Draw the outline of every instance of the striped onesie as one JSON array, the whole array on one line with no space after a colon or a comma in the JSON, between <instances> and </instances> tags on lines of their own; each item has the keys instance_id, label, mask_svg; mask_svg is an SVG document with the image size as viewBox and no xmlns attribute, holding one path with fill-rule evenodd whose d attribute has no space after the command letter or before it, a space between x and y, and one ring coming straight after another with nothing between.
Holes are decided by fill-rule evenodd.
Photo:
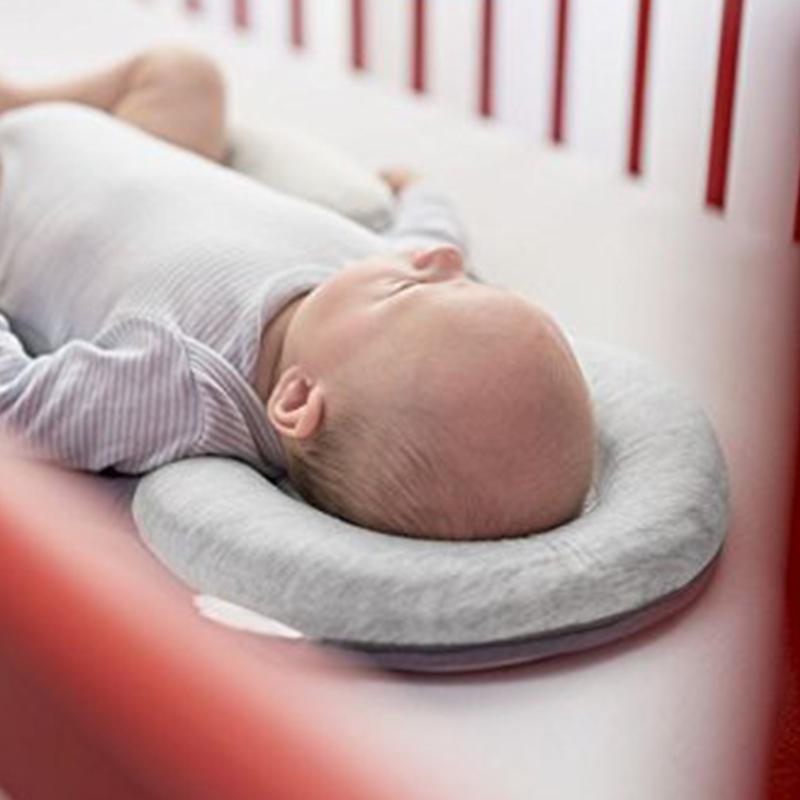
<instances>
[{"instance_id":1,"label":"striped onesie","mask_svg":"<svg viewBox=\"0 0 800 800\"><path fill-rule=\"evenodd\" d=\"M329 210L277 192L249 178L151 136L100 111L69 103L47 103L7 112L0 119L0 424L17 432L42 456L71 468L137 474L178 458L215 453L245 460L270 478L279 478L286 467L279 439L253 386L262 330L287 302L323 282L351 259L445 242L464 247L461 230L447 201L423 182L407 189L399 200L393 225L381 236Z\"/></svg>"}]
</instances>

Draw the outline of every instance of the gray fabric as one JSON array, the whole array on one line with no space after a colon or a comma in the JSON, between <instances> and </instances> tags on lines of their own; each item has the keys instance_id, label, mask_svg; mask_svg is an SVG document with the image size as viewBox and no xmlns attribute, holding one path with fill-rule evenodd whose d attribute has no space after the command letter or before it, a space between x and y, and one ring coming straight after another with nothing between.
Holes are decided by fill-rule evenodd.
<instances>
[{"instance_id":1,"label":"gray fabric","mask_svg":"<svg viewBox=\"0 0 800 800\"><path fill-rule=\"evenodd\" d=\"M528 537L488 542L450 542L408 539L364 530L329 516L293 498L243 463L217 458L198 458L165 466L141 480L133 502L133 515L144 539L160 559L195 589L219 596L268 615L316 639L386 647L473 646L596 625L651 605L688 587L718 553L725 534L728 512L728 481L723 457L706 415L689 396L642 359L606 345L578 340L573 343L591 388L598 431L598 467L593 491L581 516L562 527Z\"/></svg>"}]
</instances>

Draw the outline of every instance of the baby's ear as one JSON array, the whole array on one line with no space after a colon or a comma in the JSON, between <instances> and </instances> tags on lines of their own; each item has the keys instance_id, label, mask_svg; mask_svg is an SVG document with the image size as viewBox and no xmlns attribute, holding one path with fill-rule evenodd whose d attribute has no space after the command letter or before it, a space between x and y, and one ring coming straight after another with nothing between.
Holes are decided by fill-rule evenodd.
<instances>
[{"instance_id":1,"label":"baby's ear","mask_svg":"<svg viewBox=\"0 0 800 800\"><path fill-rule=\"evenodd\" d=\"M324 393L321 385L310 378L296 364L284 370L279 378L268 400L267 407L267 415L271 423L282 436L303 439L313 436L321 426L324 408Z\"/></svg>"}]
</instances>

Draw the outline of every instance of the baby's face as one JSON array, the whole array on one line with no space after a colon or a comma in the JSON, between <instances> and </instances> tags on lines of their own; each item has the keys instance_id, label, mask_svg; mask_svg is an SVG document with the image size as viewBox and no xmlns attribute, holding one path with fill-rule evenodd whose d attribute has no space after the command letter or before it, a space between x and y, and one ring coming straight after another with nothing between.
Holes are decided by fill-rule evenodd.
<instances>
[{"instance_id":1,"label":"baby's face","mask_svg":"<svg viewBox=\"0 0 800 800\"><path fill-rule=\"evenodd\" d=\"M391 379L405 365L410 368L412 360L419 366L420 357L428 354L440 361L457 358L459 353L447 350L448 341L456 333L454 323L463 323L472 315L486 316L487 312L497 311L512 296L509 292L472 281L465 276L461 253L454 247L442 246L400 255L378 255L350 264L310 293L300 305L286 333L282 364L300 363L318 380L331 379L356 369L362 370L361 378L375 387L383 383L388 391L398 388Z\"/></svg>"},{"instance_id":2,"label":"baby's face","mask_svg":"<svg viewBox=\"0 0 800 800\"><path fill-rule=\"evenodd\" d=\"M532 491L553 501L578 498L578 488L588 486L591 464L592 421L588 392L577 362L562 332L547 313L515 292L473 281L464 276L461 254L454 247L440 247L404 255L379 255L349 265L303 298L286 331L279 369L287 379L273 393L272 418L284 437L314 436L328 413L336 417L336 407L356 404L367 419L396 412L407 425L409 406L421 409L450 433L454 451L448 456L465 480L486 484L527 527Z\"/></svg>"}]
</instances>

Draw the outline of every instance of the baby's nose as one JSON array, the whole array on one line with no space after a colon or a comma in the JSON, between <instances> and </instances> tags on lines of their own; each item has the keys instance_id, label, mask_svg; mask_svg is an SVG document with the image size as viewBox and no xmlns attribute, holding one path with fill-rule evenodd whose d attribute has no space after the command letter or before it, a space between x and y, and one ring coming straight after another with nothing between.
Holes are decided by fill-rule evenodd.
<instances>
[{"instance_id":1,"label":"baby's nose","mask_svg":"<svg viewBox=\"0 0 800 800\"><path fill-rule=\"evenodd\" d=\"M416 253L413 260L415 268L423 270L430 270L438 280L448 280L463 275L463 258L460 250L452 245L441 245Z\"/></svg>"}]
</instances>

